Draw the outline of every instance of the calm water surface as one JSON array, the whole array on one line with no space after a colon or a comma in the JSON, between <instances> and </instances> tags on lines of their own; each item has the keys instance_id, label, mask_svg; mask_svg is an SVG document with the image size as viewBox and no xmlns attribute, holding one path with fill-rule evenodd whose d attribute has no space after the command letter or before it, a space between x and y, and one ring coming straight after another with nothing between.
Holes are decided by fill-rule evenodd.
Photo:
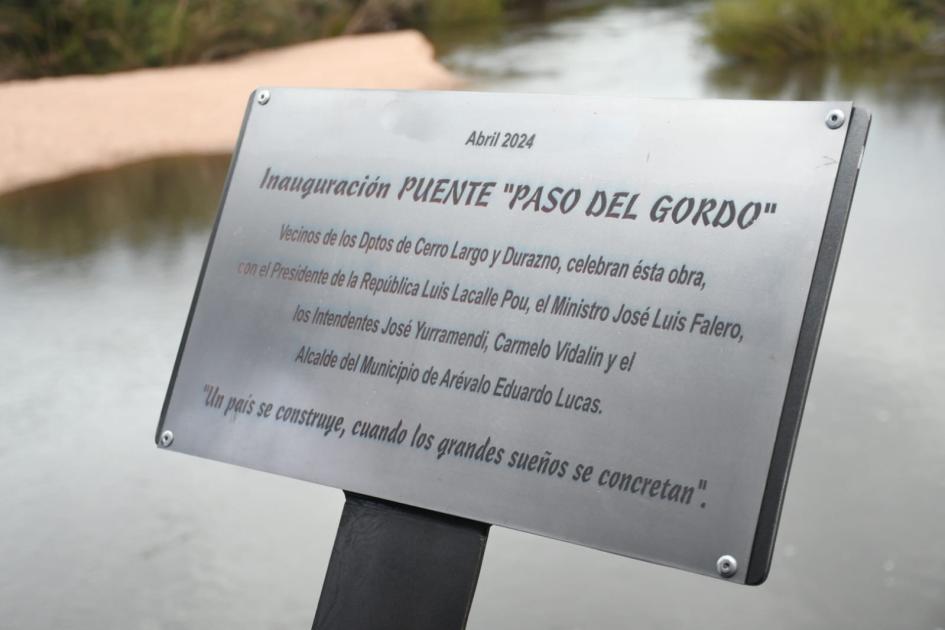
<instances>
[{"instance_id":1,"label":"calm water surface","mask_svg":"<svg viewBox=\"0 0 945 630\"><path fill-rule=\"evenodd\" d=\"M853 99L874 112L873 125L809 397L770 580L760 588L740 587L500 528L492 531L469 628L577 629L658 628L945 628L945 221L945 67L913 60L845 67L808 66L767 73L727 67L699 41L698 8L615 8L586 15L492 26L465 40L442 38L443 62L467 76L473 89L687 97ZM152 438L225 172L225 158L181 158L138 165L17 193L0 202L0 628L306 628L311 622L342 504L340 491L156 450Z\"/></svg>"}]
</instances>

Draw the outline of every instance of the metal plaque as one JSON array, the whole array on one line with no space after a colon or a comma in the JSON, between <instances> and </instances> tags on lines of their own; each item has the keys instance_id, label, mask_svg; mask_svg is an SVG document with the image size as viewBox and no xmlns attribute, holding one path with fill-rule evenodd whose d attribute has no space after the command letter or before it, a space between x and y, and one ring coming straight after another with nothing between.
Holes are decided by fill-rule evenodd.
<instances>
[{"instance_id":1,"label":"metal plaque","mask_svg":"<svg viewBox=\"0 0 945 630\"><path fill-rule=\"evenodd\" d=\"M161 447L531 532L742 583L761 583L767 574L786 478L870 116L850 103L657 100L537 95L271 89L252 94L157 431Z\"/></svg>"}]
</instances>

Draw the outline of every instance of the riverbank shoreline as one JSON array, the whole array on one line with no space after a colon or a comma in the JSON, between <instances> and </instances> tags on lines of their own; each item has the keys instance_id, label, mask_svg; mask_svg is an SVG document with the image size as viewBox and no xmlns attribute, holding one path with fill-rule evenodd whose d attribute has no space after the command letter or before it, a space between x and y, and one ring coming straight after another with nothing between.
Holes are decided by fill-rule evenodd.
<instances>
[{"instance_id":1,"label":"riverbank shoreline","mask_svg":"<svg viewBox=\"0 0 945 630\"><path fill-rule=\"evenodd\" d=\"M389 33L340 37L256 52L227 61L188 66L130 71L99 76L87 75L0 83L0 161L0 194L91 171L106 169L153 158L185 154L219 154L233 151L246 103L251 91L260 86L397 89L450 89L459 86L459 80L435 60L432 44L416 30Z\"/></svg>"}]
</instances>

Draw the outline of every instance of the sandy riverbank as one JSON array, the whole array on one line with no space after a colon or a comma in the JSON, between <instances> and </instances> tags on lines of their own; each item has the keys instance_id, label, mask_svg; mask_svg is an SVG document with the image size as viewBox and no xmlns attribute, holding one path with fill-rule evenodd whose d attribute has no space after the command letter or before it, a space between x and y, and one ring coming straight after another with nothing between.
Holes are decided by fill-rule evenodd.
<instances>
[{"instance_id":1,"label":"sandy riverbank","mask_svg":"<svg viewBox=\"0 0 945 630\"><path fill-rule=\"evenodd\" d=\"M225 62L192 66L143 70L99 76L81 76L0 83L0 193L86 171L101 169L153 157L190 153L221 153L233 150L249 92L260 86L353 87L363 88L446 89L457 86L458 80L434 60L432 45L417 31L403 31L374 35L336 38L255 53Z\"/></svg>"}]
</instances>

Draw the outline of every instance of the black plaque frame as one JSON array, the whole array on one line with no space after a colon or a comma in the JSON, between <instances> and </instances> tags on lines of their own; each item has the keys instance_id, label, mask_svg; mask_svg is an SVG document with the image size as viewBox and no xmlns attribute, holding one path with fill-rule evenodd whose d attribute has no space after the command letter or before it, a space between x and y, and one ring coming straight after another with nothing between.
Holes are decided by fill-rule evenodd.
<instances>
[{"instance_id":1,"label":"black plaque frame","mask_svg":"<svg viewBox=\"0 0 945 630\"><path fill-rule=\"evenodd\" d=\"M824 226L791 370L759 516L746 575L746 585L759 585L765 581L769 571L789 473L833 282L871 120L869 112L861 108L853 107Z\"/></svg>"}]
</instances>

